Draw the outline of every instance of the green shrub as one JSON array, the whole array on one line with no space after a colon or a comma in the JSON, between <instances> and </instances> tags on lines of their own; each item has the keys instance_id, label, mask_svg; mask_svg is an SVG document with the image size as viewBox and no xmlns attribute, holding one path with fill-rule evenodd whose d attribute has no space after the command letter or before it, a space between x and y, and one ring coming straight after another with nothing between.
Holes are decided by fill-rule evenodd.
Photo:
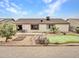
<instances>
[{"instance_id":1,"label":"green shrub","mask_svg":"<svg viewBox=\"0 0 79 59\"><path fill-rule=\"evenodd\" d=\"M79 27L75 27L77 28L75 29L78 34L79 32Z\"/></svg>"},{"instance_id":2,"label":"green shrub","mask_svg":"<svg viewBox=\"0 0 79 59\"><path fill-rule=\"evenodd\" d=\"M49 41L46 37L42 38L44 37L40 38L39 36L39 38L35 40L36 44L48 45Z\"/></svg>"},{"instance_id":3,"label":"green shrub","mask_svg":"<svg viewBox=\"0 0 79 59\"><path fill-rule=\"evenodd\" d=\"M55 25L52 27L51 27L50 31L54 33L57 33L58 29Z\"/></svg>"},{"instance_id":4,"label":"green shrub","mask_svg":"<svg viewBox=\"0 0 79 59\"><path fill-rule=\"evenodd\" d=\"M2 37L6 37L6 41L7 43L8 39L11 39L11 36L15 35L16 31L16 25L12 23L6 22L1 24L0 25L0 34Z\"/></svg>"},{"instance_id":5,"label":"green shrub","mask_svg":"<svg viewBox=\"0 0 79 59\"><path fill-rule=\"evenodd\" d=\"M60 32L64 35L66 35L66 32Z\"/></svg>"}]
</instances>

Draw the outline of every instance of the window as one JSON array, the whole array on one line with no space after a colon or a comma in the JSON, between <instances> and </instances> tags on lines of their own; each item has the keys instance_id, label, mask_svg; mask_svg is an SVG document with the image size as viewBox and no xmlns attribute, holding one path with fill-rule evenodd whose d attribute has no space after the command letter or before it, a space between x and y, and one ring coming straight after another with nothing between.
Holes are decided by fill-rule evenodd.
<instances>
[{"instance_id":1,"label":"window","mask_svg":"<svg viewBox=\"0 0 79 59\"><path fill-rule=\"evenodd\" d=\"M38 24L35 24L31 25L31 30L39 30L39 25Z\"/></svg>"},{"instance_id":2,"label":"window","mask_svg":"<svg viewBox=\"0 0 79 59\"><path fill-rule=\"evenodd\" d=\"M53 24L48 24L47 27L49 29L50 29L55 25Z\"/></svg>"},{"instance_id":3,"label":"window","mask_svg":"<svg viewBox=\"0 0 79 59\"><path fill-rule=\"evenodd\" d=\"M17 31L22 30L22 25L17 25L17 30L19 30Z\"/></svg>"}]
</instances>

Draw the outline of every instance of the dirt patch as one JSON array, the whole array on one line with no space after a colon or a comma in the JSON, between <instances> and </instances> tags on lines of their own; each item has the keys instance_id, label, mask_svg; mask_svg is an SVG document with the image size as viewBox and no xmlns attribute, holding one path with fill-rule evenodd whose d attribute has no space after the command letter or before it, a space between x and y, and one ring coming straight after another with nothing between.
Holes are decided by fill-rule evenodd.
<instances>
[{"instance_id":1,"label":"dirt patch","mask_svg":"<svg viewBox=\"0 0 79 59\"><path fill-rule=\"evenodd\" d=\"M34 33L33 35L31 34L19 33L21 34L18 34L14 37L16 38L10 39L9 38L8 42L2 41L1 40L0 45L8 45L6 46L11 45L22 45L20 46L27 45L33 45L35 43L33 42L34 40L33 41Z\"/></svg>"},{"instance_id":2,"label":"dirt patch","mask_svg":"<svg viewBox=\"0 0 79 59\"><path fill-rule=\"evenodd\" d=\"M28 35L21 34L19 35L14 39L12 40L15 41L21 41Z\"/></svg>"}]
</instances>

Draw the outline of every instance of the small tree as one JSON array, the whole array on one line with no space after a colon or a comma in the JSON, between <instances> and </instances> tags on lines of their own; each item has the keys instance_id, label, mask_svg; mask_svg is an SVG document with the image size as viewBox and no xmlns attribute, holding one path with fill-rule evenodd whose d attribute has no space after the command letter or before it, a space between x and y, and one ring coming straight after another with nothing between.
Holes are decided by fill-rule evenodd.
<instances>
[{"instance_id":1,"label":"small tree","mask_svg":"<svg viewBox=\"0 0 79 59\"><path fill-rule=\"evenodd\" d=\"M79 27L75 27L77 28L75 29L78 34L79 32Z\"/></svg>"},{"instance_id":2,"label":"small tree","mask_svg":"<svg viewBox=\"0 0 79 59\"><path fill-rule=\"evenodd\" d=\"M4 22L6 23L2 23L0 26L0 34L2 37L6 37L6 43L8 40L9 39L14 35L15 35L16 31L16 25L12 23L8 22Z\"/></svg>"},{"instance_id":3,"label":"small tree","mask_svg":"<svg viewBox=\"0 0 79 59\"><path fill-rule=\"evenodd\" d=\"M58 31L58 27L57 29L55 25L51 27L50 31L53 31L51 32L56 33Z\"/></svg>"}]
</instances>

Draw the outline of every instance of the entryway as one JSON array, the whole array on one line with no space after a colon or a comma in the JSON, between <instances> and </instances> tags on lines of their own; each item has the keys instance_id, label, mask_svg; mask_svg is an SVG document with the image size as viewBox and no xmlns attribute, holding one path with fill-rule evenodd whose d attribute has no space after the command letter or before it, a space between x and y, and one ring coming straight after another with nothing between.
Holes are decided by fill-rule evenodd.
<instances>
[{"instance_id":1,"label":"entryway","mask_svg":"<svg viewBox=\"0 0 79 59\"><path fill-rule=\"evenodd\" d=\"M20 31L22 30L22 25L17 25L17 30Z\"/></svg>"}]
</instances>

